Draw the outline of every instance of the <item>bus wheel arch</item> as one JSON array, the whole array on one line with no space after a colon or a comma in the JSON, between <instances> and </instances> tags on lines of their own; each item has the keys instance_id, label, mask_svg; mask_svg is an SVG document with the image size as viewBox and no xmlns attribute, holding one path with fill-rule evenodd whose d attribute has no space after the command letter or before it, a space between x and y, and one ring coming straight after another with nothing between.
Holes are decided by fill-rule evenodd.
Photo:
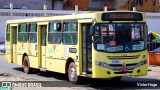
<instances>
[{"instance_id":1,"label":"bus wheel arch","mask_svg":"<svg viewBox=\"0 0 160 90\"><path fill-rule=\"evenodd\" d=\"M67 75L68 71L68 68L70 63L75 61L71 58L68 58L66 62L65 68L65 72Z\"/></svg>"},{"instance_id":2,"label":"bus wheel arch","mask_svg":"<svg viewBox=\"0 0 160 90\"><path fill-rule=\"evenodd\" d=\"M71 58L69 58L66 63L65 71L67 75L69 80L72 84L76 84L78 79L77 72L76 65L73 59Z\"/></svg>"},{"instance_id":3,"label":"bus wheel arch","mask_svg":"<svg viewBox=\"0 0 160 90\"><path fill-rule=\"evenodd\" d=\"M28 74L31 73L33 69L31 68L30 67L30 62L27 54L25 53L23 56L22 63L24 71L24 73Z\"/></svg>"},{"instance_id":4,"label":"bus wheel arch","mask_svg":"<svg viewBox=\"0 0 160 90\"><path fill-rule=\"evenodd\" d=\"M22 57L22 64L23 66L24 57L29 55L26 54L28 53L24 53Z\"/></svg>"}]
</instances>

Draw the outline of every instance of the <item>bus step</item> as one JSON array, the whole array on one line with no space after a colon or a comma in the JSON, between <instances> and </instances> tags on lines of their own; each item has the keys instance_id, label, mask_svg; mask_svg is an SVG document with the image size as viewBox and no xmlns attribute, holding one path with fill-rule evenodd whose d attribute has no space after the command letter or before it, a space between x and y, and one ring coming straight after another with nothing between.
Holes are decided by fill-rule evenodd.
<instances>
[{"instance_id":1,"label":"bus step","mask_svg":"<svg viewBox=\"0 0 160 90\"><path fill-rule=\"evenodd\" d=\"M40 71L42 71L46 72L47 70L47 68L42 68L44 67L40 68Z\"/></svg>"},{"instance_id":2,"label":"bus step","mask_svg":"<svg viewBox=\"0 0 160 90\"><path fill-rule=\"evenodd\" d=\"M80 76L84 77L88 76L86 74L81 74Z\"/></svg>"},{"instance_id":3,"label":"bus step","mask_svg":"<svg viewBox=\"0 0 160 90\"><path fill-rule=\"evenodd\" d=\"M84 74L82 74L79 76L86 77L90 77L91 79L92 75L93 74L86 74L88 75Z\"/></svg>"}]
</instances>

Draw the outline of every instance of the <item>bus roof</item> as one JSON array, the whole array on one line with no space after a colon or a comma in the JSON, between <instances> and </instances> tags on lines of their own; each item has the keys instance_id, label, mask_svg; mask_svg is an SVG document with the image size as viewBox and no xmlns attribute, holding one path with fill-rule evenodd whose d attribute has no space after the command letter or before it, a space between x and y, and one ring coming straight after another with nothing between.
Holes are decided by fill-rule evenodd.
<instances>
[{"instance_id":1,"label":"bus roof","mask_svg":"<svg viewBox=\"0 0 160 90\"><path fill-rule=\"evenodd\" d=\"M59 20L68 20L83 19L89 19L94 18L96 14L100 14L110 12L134 12L132 11L121 10L119 11L105 11L93 12L95 11L91 12L87 12L82 14L74 14L70 15L58 16L50 16L38 17L23 19L9 20L8 19L7 23L13 23L11 24L17 23L21 23L25 22L23 23L32 22L36 22L49 21L56 20L54 21ZM137 11L136 11L136 13L142 13Z\"/></svg>"}]
</instances>

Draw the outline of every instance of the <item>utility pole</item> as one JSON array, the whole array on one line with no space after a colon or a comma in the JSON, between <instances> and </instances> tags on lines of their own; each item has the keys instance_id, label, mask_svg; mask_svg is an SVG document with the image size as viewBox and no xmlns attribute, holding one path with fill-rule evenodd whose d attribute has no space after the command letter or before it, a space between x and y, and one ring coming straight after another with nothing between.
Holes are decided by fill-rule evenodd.
<instances>
[{"instance_id":1,"label":"utility pole","mask_svg":"<svg viewBox=\"0 0 160 90\"><path fill-rule=\"evenodd\" d=\"M13 16L13 3L10 3L10 16Z\"/></svg>"},{"instance_id":2,"label":"utility pole","mask_svg":"<svg viewBox=\"0 0 160 90\"><path fill-rule=\"evenodd\" d=\"M78 5L75 5L75 13L79 14L78 13Z\"/></svg>"},{"instance_id":3,"label":"utility pole","mask_svg":"<svg viewBox=\"0 0 160 90\"><path fill-rule=\"evenodd\" d=\"M127 1L128 5L128 10L130 10L129 0Z\"/></svg>"},{"instance_id":4,"label":"utility pole","mask_svg":"<svg viewBox=\"0 0 160 90\"><path fill-rule=\"evenodd\" d=\"M44 16L47 16L46 12L47 8L47 5L45 3L43 7L44 9Z\"/></svg>"},{"instance_id":5,"label":"utility pole","mask_svg":"<svg viewBox=\"0 0 160 90\"><path fill-rule=\"evenodd\" d=\"M11 21L13 18L13 3L10 3L10 17L9 17Z\"/></svg>"}]
</instances>

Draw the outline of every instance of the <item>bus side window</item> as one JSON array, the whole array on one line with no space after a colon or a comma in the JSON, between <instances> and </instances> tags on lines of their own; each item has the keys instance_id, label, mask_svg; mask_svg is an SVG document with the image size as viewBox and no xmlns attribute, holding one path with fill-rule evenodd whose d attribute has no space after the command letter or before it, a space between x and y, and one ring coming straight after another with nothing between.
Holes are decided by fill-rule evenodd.
<instances>
[{"instance_id":1,"label":"bus side window","mask_svg":"<svg viewBox=\"0 0 160 90\"><path fill-rule=\"evenodd\" d=\"M37 26L36 28L37 24L33 23L29 24L28 25L28 43L36 43L37 41Z\"/></svg>"},{"instance_id":2,"label":"bus side window","mask_svg":"<svg viewBox=\"0 0 160 90\"><path fill-rule=\"evenodd\" d=\"M21 23L23 24L19 24L18 37L18 42L23 42L23 43L27 42L28 38L27 25L26 23Z\"/></svg>"},{"instance_id":3,"label":"bus side window","mask_svg":"<svg viewBox=\"0 0 160 90\"><path fill-rule=\"evenodd\" d=\"M49 26L48 39L48 43L51 44L60 44L61 42L61 23L54 22L50 22Z\"/></svg>"},{"instance_id":4,"label":"bus side window","mask_svg":"<svg viewBox=\"0 0 160 90\"><path fill-rule=\"evenodd\" d=\"M70 44L72 45L75 44L73 45L77 44L77 28L78 30L77 26L78 26L77 22L73 21L68 22L70 21L66 22L64 22L63 25L63 43L66 44Z\"/></svg>"},{"instance_id":5,"label":"bus side window","mask_svg":"<svg viewBox=\"0 0 160 90\"><path fill-rule=\"evenodd\" d=\"M57 31L60 32L61 30L61 23L57 23Z\"/></svg>"}]
</instances>

